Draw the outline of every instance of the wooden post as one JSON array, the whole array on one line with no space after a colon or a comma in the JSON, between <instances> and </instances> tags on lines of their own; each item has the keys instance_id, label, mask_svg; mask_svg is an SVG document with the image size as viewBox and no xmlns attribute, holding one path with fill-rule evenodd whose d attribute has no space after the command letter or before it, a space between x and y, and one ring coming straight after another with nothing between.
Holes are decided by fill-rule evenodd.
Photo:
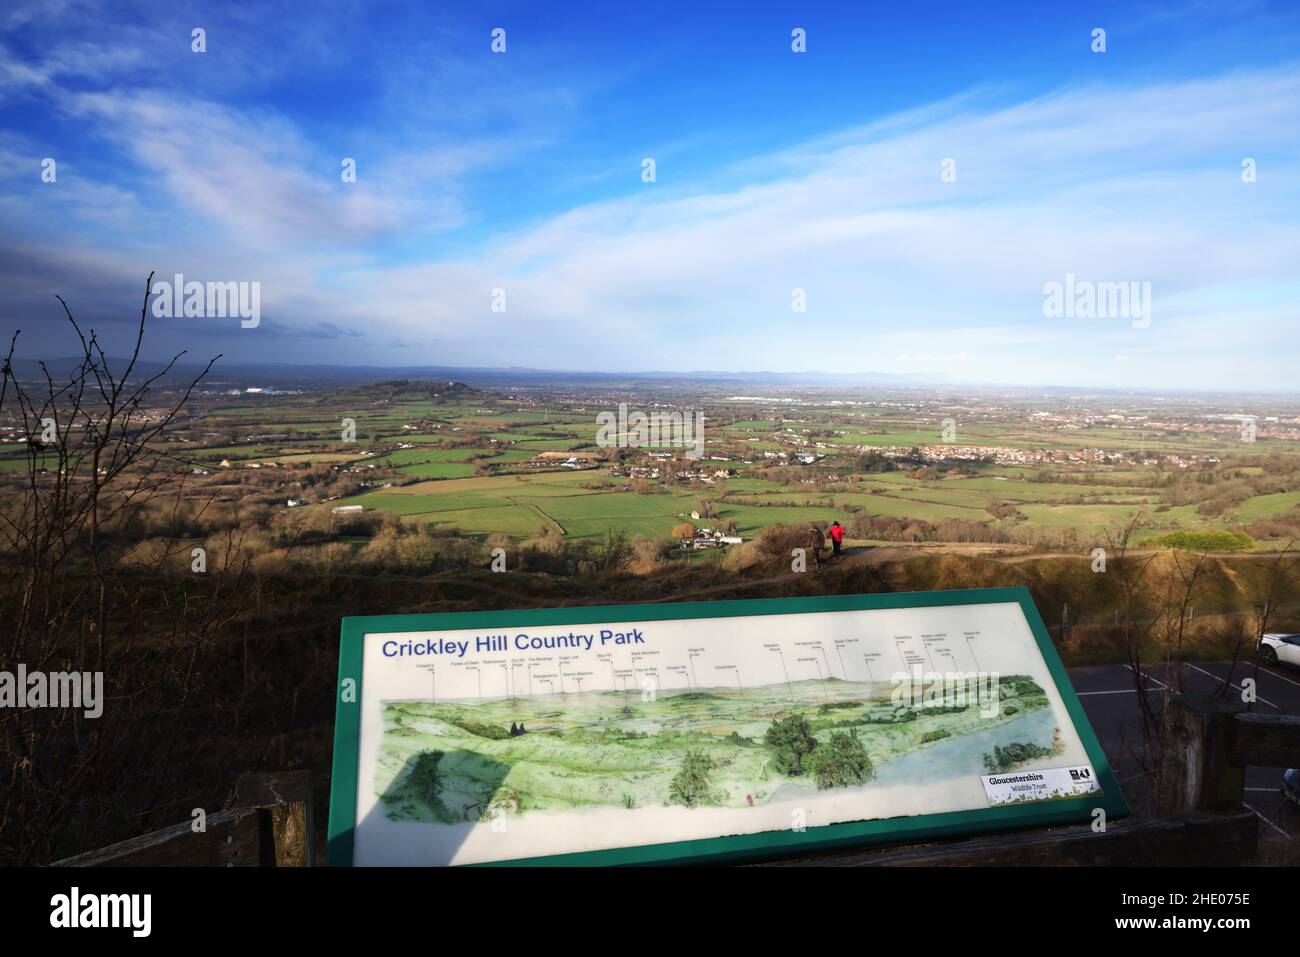
<instances>
[{"instance_id":1,"label":"wooden post","mask_svg":"<svg viewBox=\"0 0 1300 957\"><path fill-rule=\"evenodd\" d=\"M271 820L270 844L268 857L274 867L314 867L314 825L312 809L312 778L309 770L250 774L240 778L228 806L232 808L260 808L268 812Z\"/></svg>"},{"instance_id":2,"label":"wooden post","mask_svg":"<svg viewBox=\"0 0 1300 957\"><path fill-rule=\"evenodd\" d=\"M1161 717L1159 736L1160 748L1156 787L1156 814L1161 816L1180 815L1202 811L1226 811L1241 808L1245 778L1245 765L1238 760L1233 748L1237 735L1236 716L1245 712L1245 705L1212 697L1175 694L1168 697Z\"/></svg>"}]
</instances>

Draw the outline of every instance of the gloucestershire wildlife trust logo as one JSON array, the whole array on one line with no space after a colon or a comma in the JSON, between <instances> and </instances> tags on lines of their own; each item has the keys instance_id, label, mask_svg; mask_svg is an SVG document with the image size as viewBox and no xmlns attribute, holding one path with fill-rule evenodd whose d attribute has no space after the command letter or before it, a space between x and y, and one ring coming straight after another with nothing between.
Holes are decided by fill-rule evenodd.
<instances>
[{"instance_id":1,"label":"gloucestershire wildlife trust logo","mask_svg":"<svg viewBox=\"0 0 1300 957\"><path fill-rule=\"evenodd\" d=\"M693 410L668 412L654 411L648 414L638 411L629 412L626 403L620 403L617 412L605 411L596 416L597 425L596 444L601 447L638 448L685 448L685 457L697 459L702 456L704 415Z\"/></svg>"},{"instance_id":2,"label":"gloucestershire wildlife trust logo","mask_svg":"<svg viewBox=\"0 0 1300 957\"><path fill-rule=\"evenodd\" d=\"M1067 273L1064 283L1052 280L1043 285L1043 315L1047 318L1118 318L1132 319L1132 328L1148 328L1151 323L1151 282L1119 281L1096 282L1076 279L1073 273Z\"/></svg>"},{"instance_id":3,"label":"gloucestershire wildlife trust logo","mask_svg":"<svg viewBox=\"0 0 1300 957\"><path fill-rule=\"evenodd\" d=\"M153 315L158 318L241 318L241 328L256 328L260 323L260 281L207 282L185 281L183 274L176 274L172 283L162 280L154 283L151 292L155 297L152 306Z\"/></svg>"},{"instance_id":4,"label":"gloucestershire wildlife trust logo","mask_svg":"<svg viewBox=\"0 0 1300 957\"><path fill-rule=\"evenodd\" d=\"M68 894L57 894L51 897L50 926L54 928L129 928L135 938L149 937L151 931L151 894L135 894L81 893L78 887L73 886Z\"/></svg>"}]
</instances>

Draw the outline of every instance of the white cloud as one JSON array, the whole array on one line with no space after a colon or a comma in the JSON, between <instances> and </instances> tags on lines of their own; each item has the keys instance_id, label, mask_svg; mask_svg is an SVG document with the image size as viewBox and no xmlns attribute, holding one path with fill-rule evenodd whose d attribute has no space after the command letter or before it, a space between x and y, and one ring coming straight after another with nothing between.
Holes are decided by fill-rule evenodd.
<instances>
[{"instance_id":1,"label":"white cloud","mask_svg":"<svg viewBox=\"0 0 1300 957\"><path fill-rule=\"evenodd\" d=\"M1119 344L1215 330L1187 313L1205 287L1275 282L1294 273L1300 246L1295 169L1275 170L1273 184L1241 184L1235 158L1242 150L1296 145L1300 123L1300 76L1288 70L1136 89L1075 90L1002 109L939 113L925 122L884 123L835 137L831 149L802 148L748 163L748 170L783 169L787 175L705 192L648 187L626 198L579 208L497 240L466 260L355 273L356 289L378 290L365 311L407 336L420 332L456 335L466 362L485 361L501 340L516 343L534 364L628 369L721 367L890 371L887 356L939 354L955 346L978 359L988 380L1085 382ZM1042 318L1042 285L1069 272L1096 281L1151 281L1156 311L1152 329L1136 330L1123 321L1066 322ZM511 306L504 317L487 312L489 289L505 285ZM948 155L958 158L958 183L941 183L938 164ZM808 313L790 312L790 289L807 290ZM1182 370L1169 366L1142 374L1179 379Z\"/></svg>"},{"instance_id":2,"label":"white cloud","mask_svg":"<svg viewBox=\"0 0 1300 957\"><path fill-rule=\"evenodd\" d=\"M984 381L1111 385L1176 383L1215 374L1245 386L1291 386L1279 354L1240 340L1294 339L1295 297L1284 285L1300 265L1300 168L1293 158L1300 144L1300 73L1283 69L1129 88L1072 89L1009 106L989 105L986 92L971 93L713 172L705 181L642 186L622 198L581 206L529 225L500 231L435 261L390 258L389 242L456 227L476 215L455 184L486 164L506 161L508 140L443 148L376 149L374 161L358 157L361 183L338 183L338 157L280 116L139 91L62 94L64 107L128 156L184 214L178 243L141 247L140 252L230 276L262 279L269 325L280 328L332 323L367 334L335 361L519 365L619 370L704 368L912 372L935 368ZM1151 281L1155 306L1149 330L1118 320L1047 320L1042 313L1042 286L1069 273L1096 281ZM1239 156L1262 156L1259 183L1240 183ZM507 289L507 313L489 311L494 287ZM951 156L957 163L957 182L940 181L940 163ZM791 289L806 290L808 312L791 312Z\"/></svg>"}]
</instances>

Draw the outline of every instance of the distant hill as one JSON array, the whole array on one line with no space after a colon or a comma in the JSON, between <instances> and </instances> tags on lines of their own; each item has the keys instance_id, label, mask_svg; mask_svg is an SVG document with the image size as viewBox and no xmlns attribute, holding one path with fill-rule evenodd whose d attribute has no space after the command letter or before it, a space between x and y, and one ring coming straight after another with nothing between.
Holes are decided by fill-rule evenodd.
<instances>
[{"instance_id":1,"label":"distant hill","mask_svg":"<svg viewBox=\"0 0 1300 957\"><path fill-rule=\"evenodd\" d=\"M322 392L383 381L452 381L479 388L525 390L563 387L653 390L657 388L680 391L684 386L711 390L727 389L751 396L755 390L886 388L912 390L961 388L964 392L1005 396L1020 396L1144 398L1194 395L1200 402L1220 395L1236 402L1257 395L1261 397L1296 396L1294 392L1251 393L1196 389L1172 390L1107 389L1060 386L1002 386L958 381L938 374L862 372L854 373L693 370L601 372L515 367L391 366L267 363L263 364L236 364L220 359L200 386L204 391L254 387L282 391ZM188 385L205 367L189 361L174 367L160 382L163 387ZM36 360L17 359L13 370L25 381L44 384L44 373ZM44 363L56 381L67 376L80 365L80 359L60 358ZM165 364L142 360L136 363L136 378L155 376ZM127 359L110 357L109 362L116 373L125 367Z\"/></svg>"},{"instance_id":2,"label":"distant hill","mask_svg":"<svg viewBox=\"0 0 1300 957\"><path fill-rule=\"evenodd\" d=\"M388 379L360 385L347 386L344 390L351 396L361 398L392 398L403 396L421 395L445 401L473 398L488 395L483 390L459 381L449 380L404 379Z\"/></svg>"},{"instance_id":3,"label":"distant hill","mask_svg":"<svg viewBox=\"0 0 1300 957\"><path fill-rule=\"evenodd\" d=\"M696 701L717 700L718 696L706 692L694 691L690 691L668 696L674 701L682 701L689 702Z\"/></svg>"},{"instance_id":4,"label":"distant hill","mask_svg":"<svg viewBox=\"0 0 1300 957\"><path fill-rule=\"evenodd\" d=\"M660 383L665 385L752 386L899 386L920 385L944 380L886 373L839 374L816 371L794 372L701 370L680 372L670 371L596 372L572 370L548 370L525 367L385 366L352 365L238 364L219 360L204 384L232 387L264 386L285 389L326 390L382 380L453 380L485 387L578 385L645 386ZM45 362L54 377L66 376L80 364L80 359L64 358ZM190 362L177 365L167 379L190 381L203 369L203 365ZM20 377L44 379L38 362L31 360L19 360L14 366ZM164 363L139 361L135 369L142 376L154 375L164 367ZM110 357L109 362L115 370L125 367L127 359Z\"/></svg>"}]
</instances>

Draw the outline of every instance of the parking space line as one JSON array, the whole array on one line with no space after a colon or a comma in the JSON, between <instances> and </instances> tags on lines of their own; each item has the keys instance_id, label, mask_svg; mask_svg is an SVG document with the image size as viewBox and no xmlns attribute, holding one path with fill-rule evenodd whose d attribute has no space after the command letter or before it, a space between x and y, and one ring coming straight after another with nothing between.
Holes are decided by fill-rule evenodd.
<instances>
[{"instance_id":1,"label":"parking space line","mask_svg":"<svg viewBox=\"0 0 1300 957\"><path fill-rule=\"evenodd\" d=\"M1288 839L1292 836L1286 831L1274 823L1250 805L1243 802L1244 806L1256 814L1261 820Z\"/></svg>"},{"instance_id":2,"label":"parking space line","mask_svg":"<svg viewBox=\"0 0 1300 957\"><path fill-rule=\"evenodd\" d=\"M1136 693L1136 689L1132 688L1124 689L1104 691L1076 692L1076 696L1080 697L1094 695L1101 695L1124 694Z\"/></svg>"},{"instance_id":3,"label":"parking space line","mask_svg":"<svg viewBox=\"0 0 1300 957\"><path fill-rule=\"evenodd\" d=\"M1225 680L1191 663L1187 663L1187 666L1220 682ZM1281 707L1265 699L1261 696L1256 695L1256 700L1275 708L1277 710L1283 710ZM1239 685L1229 684L1229 686L1239 691L1243 690Z\"/></svg>"},{"instance_id":4,"label":"parking space line","mask_svg":"<svg viewBox=\"0 0 1300 957\"><path fill-rule=\"evenodd\" d=\"M1152 676L1133 668L1131 665L1125 664L1124 667L1138 675L1158 684L1163 689L1168 689L1170 687Z\"/></svg>"},{"instance_id":5,"label":"parking space line","mask_svg":"<svg viewBox=\"0 0 1300 957\"><path fill-rule=\"evenodd\" d=\"M1295 686L1300 688L1300 682L1298 682L1261 666L1259 670L1263 672Z\"/></svg>"}]
</instances>

